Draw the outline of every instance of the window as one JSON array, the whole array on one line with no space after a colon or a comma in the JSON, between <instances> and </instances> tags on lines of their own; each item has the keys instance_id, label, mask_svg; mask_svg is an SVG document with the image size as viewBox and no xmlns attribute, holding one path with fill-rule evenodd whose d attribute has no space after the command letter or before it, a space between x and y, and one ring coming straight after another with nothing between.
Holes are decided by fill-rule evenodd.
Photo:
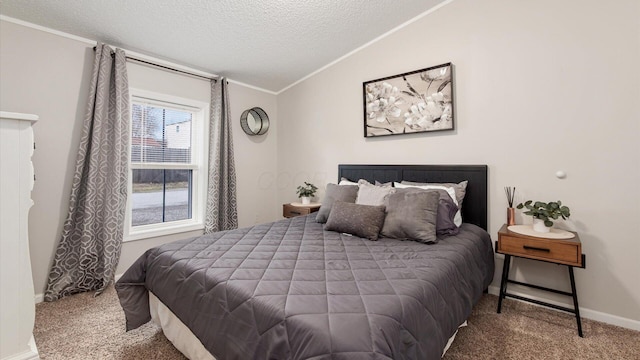
<instances>
[{"instance_id":1,"label":"window","mask_svg":"<svg viewBox=\"0 0 640 360\"><path fill-rule=\"evenodd\" d=\"M206 136L208 132L208 104L139 90L131 89L130 174L125 241L193 230L202 229L203 225L206 188L207 159Z\"/></svg>"}]
</instances>

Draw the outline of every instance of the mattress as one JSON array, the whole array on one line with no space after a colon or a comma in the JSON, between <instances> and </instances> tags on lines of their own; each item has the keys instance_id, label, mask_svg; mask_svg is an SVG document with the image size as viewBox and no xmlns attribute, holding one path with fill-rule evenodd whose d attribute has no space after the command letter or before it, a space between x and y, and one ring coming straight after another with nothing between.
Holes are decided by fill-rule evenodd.
<instances>
[{"instance_id":1,"label":"mattress","mask_svg":"<svg viewBox=\"0 0 640 360\"><path fill-rule=\"evenodd\" d=\"M221 232L167 244L147 251L115 284L126 316L128 331L150 321L149 290L195 335L210 354L219 359L438 359L449 339L466 319L493 277L493 255L490 236L476 225L463 224L458 235L444 238L432 245L382 238L376 242L325 230L313 214L247 228Z\"/></svg>"}]
</instances>

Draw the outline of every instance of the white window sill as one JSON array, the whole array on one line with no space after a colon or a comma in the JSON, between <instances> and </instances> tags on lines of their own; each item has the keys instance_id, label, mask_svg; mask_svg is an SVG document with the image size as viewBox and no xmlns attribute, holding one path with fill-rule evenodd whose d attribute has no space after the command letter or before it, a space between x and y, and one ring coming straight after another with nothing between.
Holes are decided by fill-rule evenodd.
<instances>
[{"instance_id":1,"label":"white window sill","mask_svg":"<svg viewBox=\"0 0 640 360\"><path fill-rule=\"evenodd\" d=\"M140 226L130 230L129 234L125 234L123 242L142 240L157 237L178 234L193 231L204 230L204 223L195 223L192 221L187 221L185 222L177 222L166 225L169 223L146 225Z\"/></svg>"}]
</instances>

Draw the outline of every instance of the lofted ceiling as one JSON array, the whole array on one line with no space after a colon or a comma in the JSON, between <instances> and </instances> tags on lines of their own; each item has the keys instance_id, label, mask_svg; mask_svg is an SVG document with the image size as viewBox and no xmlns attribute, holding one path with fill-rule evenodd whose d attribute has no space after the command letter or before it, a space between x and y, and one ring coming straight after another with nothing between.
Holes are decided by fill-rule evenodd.
<instances>
[{"instance_id":1,"label":"lofted ceiling","mask_svg":"<svg viewBox=\"0 0 640 360\"><path fill-rule=\"evenodd\" d=\"M0 14L85 38L96 40L205 71L226 76L234 80L275 92L280 90L413 18L444 2L444 0L179 0L82 0L0 0Z\"/></svg>"}]
</instances>

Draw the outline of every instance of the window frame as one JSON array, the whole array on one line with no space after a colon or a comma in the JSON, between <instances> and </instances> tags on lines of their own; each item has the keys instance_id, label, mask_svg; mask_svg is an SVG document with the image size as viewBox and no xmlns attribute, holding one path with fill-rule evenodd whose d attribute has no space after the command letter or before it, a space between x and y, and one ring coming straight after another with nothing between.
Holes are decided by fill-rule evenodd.
<instances>
[{"instance_id":1,"label":"window frame","mask_svg":"<svg viewBox=\"0 0 640 360\"><path fill-rule=\"evenodd\" d=\"M206 198L208 183L208 152L209 116L210 106L206 102L134 88L129 88L129 108L131 119L133 115L133 103L142 104L177 110L188 111L193 113L191 128L191 164L169 163L138 163L134 164L131 160L131 148L133 128L133 120L129 125L129 155L128 170L129 176L127 188L127 200L125 216L123 242L145 239L204 229ZM132 226L132 210L133 178L132 174L134 169L151 169L180 170L185 169L192 170L191 199L191 219L180 220L160 223Z\"/></svg>"}]
</instances>

